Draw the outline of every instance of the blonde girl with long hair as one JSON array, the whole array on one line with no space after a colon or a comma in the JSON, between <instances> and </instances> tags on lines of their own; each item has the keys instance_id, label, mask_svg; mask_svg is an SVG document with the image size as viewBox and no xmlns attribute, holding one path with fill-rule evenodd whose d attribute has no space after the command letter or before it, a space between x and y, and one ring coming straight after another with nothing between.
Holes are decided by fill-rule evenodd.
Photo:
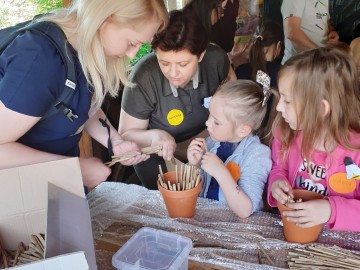
<instances>
[{"instance_id":1,"label":"blonde girl with long hair","mask_svg":"<svg viewBox=\"0 0 360 270\"><path fill-rule=\"evenodd\" d=\"M360 139L360 94L358 88L357 70L353 61L347 53L335 48L318 48L297 55L288 60L279 72L278 81L280 100L276 107L278 114L274 127L275 138L272 144L272 153L273 165L269 178L268 201L271 206L276 206L277 202L284 203L293 210L282 213L289 221L294 222L301 227L310 227L314 225L323 223L331 229L338 230L360 231ZM304 189L323 194L326 199L297 203L287 203L287 199L293 197L293 189Z\"/></svg>"},{"instance_id":2,"label":"blonde girl with long hair","mask_svg":"<svg viewBox=\"0 0 360 270\"><path fill-rule=\"evenodd\" d=\"M163 29L167 23L167 11L162 0L73 0L69 7L57 10L39 20L55 23L64 33L66 38L66 56L72 55L77 73L75 93L68 106L75 116L71 122L65 115L59 113L44 121L39 121L55 103L62 93L66 76L66 67L56 48L43 36L31 31L25 31L12 42L0 56L0 124L2 128L0 134L0 169L47 161L56 160L79 155L78 143L83 130L104 146L111 148L115 155L130 151L139 151L137 156L123 163L125 165L136 164L146 159L147 155L140 154L138 147L135 143L123 140L116 130L110 124L106 124L105 116L100 107L106 95L117 96L121 84L129 84L127 79L128 59L134 57L142 44L149 41L156 32ZM98 158L79 158L85 186L93 187L107 179L111 171Z\"/></svg>"}]
</instances>

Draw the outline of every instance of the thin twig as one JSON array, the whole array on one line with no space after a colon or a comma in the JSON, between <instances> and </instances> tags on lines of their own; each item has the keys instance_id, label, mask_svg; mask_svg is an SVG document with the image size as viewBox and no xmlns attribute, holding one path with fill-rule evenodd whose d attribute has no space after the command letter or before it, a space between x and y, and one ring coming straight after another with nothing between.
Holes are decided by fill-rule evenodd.
<instances>
[{"instance_id":1,"label":"thin twig","mask_svg":"<svg viewBox=\"0 0 360 270\"><path fill-rule=\"evenodd\" d=\"M138 152L134 151L132 151L116 156L112 156L112 160L109 162L105 163L106 165L110 167L119 162L123 161L128 160L138 155ZM139 151L143 154L147 154L148 155L153 154L159 152L162 148L161 144L156 146L151 146L143 148Z\"/></svg>"}]
</instances>

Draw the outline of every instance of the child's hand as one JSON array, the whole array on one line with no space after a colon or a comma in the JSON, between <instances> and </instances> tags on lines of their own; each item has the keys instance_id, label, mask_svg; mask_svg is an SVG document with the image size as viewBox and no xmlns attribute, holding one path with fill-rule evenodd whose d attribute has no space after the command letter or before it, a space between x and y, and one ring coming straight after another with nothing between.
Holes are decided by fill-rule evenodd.
<instances>
[{"instance_id":1,"label":"child's hand","mask_svg":"<svg viewBox=\"0 0 360 270\"><path fill-rule=\"evenodd\" d=\"M294 209L294 211L283 211L283 216L286 216L288 221L296 223L297 226L305 228L306 227L311 227L315 225L326 223L330 219L331 213L331 209L330 204L328 200L321 199L319 200L315 200L304 202L287 203L286 206L290 208Z\"/></svg>"},{"instance_id":2,"label":"child's hand","mask_svg":"<svg viewBox=\"0 0 360 270\"><path fill-rule=\"evenodd\" d=\"M290 198L294 198L293 192L291 187L287 181L285 180L280 179L273 182L273 183L271 187L271 193L274 199L275 199L282 204L285 204L290 196Z\"/></svg>"},{"instance_id":3,"label":"child's hand","mask_svg":"<svg viewBox=\"0 0 360 270\"><path fill-rule=\"evenodd\" d=\"M204 147L205 141L203 138L197 138L193 140L192 140L188 147L187 152L187 156L189 165L197 166L198 167L204 152L205 146Z\"/></svg>"},{"instance_id":4,"label":"child's hand","mask_svg":"<svg viewBox=\"0 0 360 270\"><path fill-rule=\"evenodd\" d=\"M201 167L205 172L209 174L216 179L220 179L223 172L227 172L228 171L223 162L215 153L207 152L203 157L201 161Z\"/></svg>"}]
</instances>

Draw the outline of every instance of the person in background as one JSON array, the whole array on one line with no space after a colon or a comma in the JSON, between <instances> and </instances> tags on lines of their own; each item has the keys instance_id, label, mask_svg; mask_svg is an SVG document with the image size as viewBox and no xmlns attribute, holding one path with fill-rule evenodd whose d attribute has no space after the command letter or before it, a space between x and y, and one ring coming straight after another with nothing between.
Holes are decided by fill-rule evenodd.
<instances>
[{"instance_id":1,"label":"person in background","mask_svg":"<svg viewBox=\"0 0 360 270\"><path fill-rule=\"evenodd\" d=\"M286 205L293 210L283 212L287 220L295 223L300 227L308 227L325 223L330 229L337 230L360 231L360 225L358 221L360 216L360 124L359 120L360 110L360 95L356 67L349 54L341 50L333 48L317 48L299 54L288 60L279 72L278 82L280 98L276 108L279 113L274 124L274 132L275 136L272 146L272 155L273 165L269 177L268 201L270 206L276 206L278 202ZM286 203L288 198L293 198L293 189L305 189L325 195L325 199L304 202Z\"/></svg>"},{"instance_id":2,"label":"person in background","mask_svg":"<svg viewBox=\"0 0 360 270\"><path fill-rule=\"evenodd\" d=\"M188 12L195 12L196 16L201 22L205 30L205 31L209 38L212 36L212 26L217 24L223 16L223 2L220 0L191 0L184 6L184 10Z\"/></svg>"},{"instance_id":3,"label":"person in background","mask_svg":"<svg viewBox=\"0 0 360 270\"><path fill-rule=\"evenodd\" d=\"M178 143L186 142L201 132L205 131L205 122L208 117L207 100L224 80L236 79L235 73L231 68L227 55L221 48L213 44L209 44L209 39L200 21L192 11L185 9L170 12L168 25L165 30L156 35L150 44L155 51L143 57L134 67L130 75L130 79L134 86L125 88L123 93L120 116L119 133L126 139L131 139L142 146L161 146L162 150L157 154L151 155L150 159L133 167L143 185L150 189L157 189L158 166L161 165L164 171L166 171L164 160L172 160ZM184 148L186 157L187 143Z\"/></svg>"},{"instance_id":4,"label":"person in background","mask_svg":"<svg viewBox=\"0 0 360 270\"><path fill-rule=\"evenodd\" d=\"M0 57L0 124L2 128L0 134L0 169L79 156L78 144L83 130L96 140L106 147L111 146L115 155L130 151L137 151L137 156L122 163L126 165L132 165L145 160L148 156L140 153L137 145L133 142L124 140L110 124L106 129L100 121L105 122L106 117L100 108L105 95L117 96L120 83L129 84L126 71L128 58L133 58L141 45L150 40L157 31L163 29L167 22L167 11L162 0L107 0L74 0L68 8L60 9L40 19L55 23L65 33L68 44L68 53L74 55L77 74L76 91L69 105L71 109L78 117L72 122L64 115L59 113L46 121L40 120L63 92L66 73L66 68L56 48L43 35L28 31L19 35L5 50ZM84 183L85 187L93 187L106 180L111 171L99 158L79 158Z\"/></svg>"},{"instance_id":5,"label":"person in background","mask_svg":"<svg viewBox=\"0 0 360 270\"><path fill-rule=\"evenodd\" d=\"M353 39L350 44L350 52L355 62L357 68L359 81L360 83L360 37Z\"/></svg>"},{"instance_id":6,"label":"person in background","mask_svg":"<svg viewBox=\"0 0 360 270\"><path fill-rule=\"evenodd\" d=\"M277 74L281 66L281 62L283 50L283 31L280 25L274 22L269 21L264 23L257 31L249 50L249 62L236 67L235 72L238 79L248 79L256 82L256 75L259 70L263 71L270 76L270 87L277 87ZM273 105L273 94L269 99L266 114L261 125L261 132L257 134L263 143L268 144L270 143L272 123L276 115L276 111Z\"/></svg>"},{"instance_id":7,"label":"person in background","mask_svg":"<svg viewBox=\"0 0 360 270\"><path fill-rule=\"evenodd\" d=\"M226 4L225 5L222 12L223 16L219 19L217 23L213 25L211 33L211 41L217 44L228 53L232 51L234 44L234 39L237 26L236 21L238 14L239 4L239 0L226 0L222 2Z\"/></svg>"},{"instance_id":8,"label":"person in background","mask_svg":"<svg viewBox=\"0 0 360 270\"><path fill-rule=\"evenodd\" d=\"M283 42L284 38L283 33L281 26L274 22L269 21L260 26L255 35L252 43L249 50L249 62L245 64L239 65L235 70L236 75L238 79L248 79L256 81L256 75L258 70L262 70L270 76L271 80L271 87L276 87L277 83L277 73L281 66L281 60L283 49Z\"/></svg>"},{"instance_id":9,"label":"person in background","mask_svg":"<svg viewBox=\"0 0 360 270\"><path fill-rule=\"evenodd\" d=\"M285 49L282 64L283 64L292 56L300 52L318 47L324 47L327 42L334 42L339 40L339 36L330 23L329 6L329 0L305 0L301 1L289 0L283 0L281 7L281 11L283 19L285 42Z\"/></svg>"},{"instance_id":10,"label":"person in background","mask_svg":"<svg viewBox=\"0 0 360 270\"><path fill-rule=\"evenodd\" d=\"M202 168L203 189L200 194L201 197L212 199L227 203L234 213L241 218L246 218L254 212L263 209L263 194L266 181L272 165L270 148L260 143L260 139L253 133L258 129L266 113L267 102L270 92L269 84L263 89L255 82L248 80L229 81L222 85L211 99L209 110L210 114L206 124L210 136L205 141L202 137L194 139L188 147L188 164ZM264 72L262 76L268 76Z\"/></svg>"},{"instance_id":11,"label":"person in background","mask_svg":"<svg viewBox=\"0 0 360 270\"><path fill-rule=\"evenodd\" d=\"M360 6L358 0L346 0L348 1L340 0L329 0L329 11L331 19L331 23L336 30L339 35L339 39L343 42L350 44L352 40L360 36Z\"/></svg>"}]
</instances>

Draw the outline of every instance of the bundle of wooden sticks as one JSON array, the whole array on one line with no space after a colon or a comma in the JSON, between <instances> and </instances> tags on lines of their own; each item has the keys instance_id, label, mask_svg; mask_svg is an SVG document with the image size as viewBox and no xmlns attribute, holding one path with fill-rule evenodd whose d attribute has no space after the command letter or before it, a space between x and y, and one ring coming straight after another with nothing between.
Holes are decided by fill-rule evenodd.
<instances>
[{"instance_id":1,"label":"bundle of wooden sticks","mask_svg":"<svg viewBox=\"0 0 360 270\"><path fill-rule=\"evenodd\" d=\"M349 251L336 246L332 248L327 247L323 246L309 246L304 249L299 249L297 248L289 252L287 257L288 263L290 269L315 269L319 270L328 269L360 269L360 256L354 254Z\"/></svg>"},{"instance_id":2,"label":"bundle of wooden sticks","mask_svg":"<svg viewBox=\"0 0 360 270\"><path fill-rule=\"evenodd\" d=\"M175 171L176 183L172 183L164 178L164 174L163 173L160 164L159 167L159 172L158 178L161 186L166 189L174 191L179 191L188 190L193 188L197 186L200 182L200 169L196 167L184 164L181 164L180 169L179 171L177 164L175 167Z\"/></svg>"},{"instance_id":3,"label":"bundle of wooden sticks","mask_svg":"<svg viewBox=\"0 0 360 270\"><path fill-rule=\"evenodd\" d=\"M133 151L132 152L128 152L118 156L112 156L112 161L105 163L106 165L110 167L119 162L127 160L132 158L136 156L137 154L137 152ZM141 153L150 155L158 152L162 149L162 146L160 145L156 145L158 146L154 146L146 147L141 149Z\"/></svg>"},{"instance_id":4,"label":"bundle of wooden sticks","mask_svg":"<svg viewBox=\"0 0 360 270\"><path fill-rule=\"evenodd\" d=\"M44 255L45 239L43 234L38 234L34 235L31 235L30 245L27 248L22 241L18 245L17 250L13 251L6 250L0 240L0 269L4 269L10 267L32 262L44 259Z\"/></svg>"}]
</instances>

